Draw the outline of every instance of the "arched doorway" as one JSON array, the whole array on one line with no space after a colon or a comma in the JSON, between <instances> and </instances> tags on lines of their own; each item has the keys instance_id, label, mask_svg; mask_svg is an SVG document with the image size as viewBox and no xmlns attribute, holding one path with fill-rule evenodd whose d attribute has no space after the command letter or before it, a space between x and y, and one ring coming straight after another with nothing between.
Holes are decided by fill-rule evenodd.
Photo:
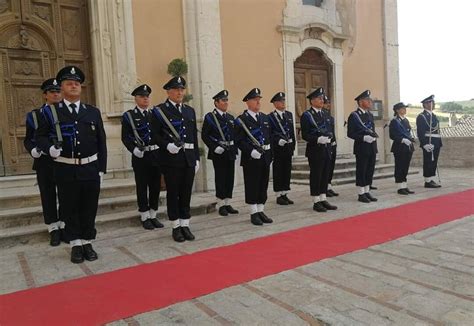
<instances>
[{"instance_id":1,"label":"arched doorway","mask_svg":"<svg viewBox=\"0 0 474 326\"><path fill-rule=\"evenodd\" d=\"M84 85L83 96L85 102L94 103L92 67L90 53L89 17L86 0L24 0L18 1L0 0L0 125L1 129L0 140L0 176L30 173L32 160L30 156L23 147L23 140L25 133L25 116L27 112L41 105L43 101L41 92L39 88L43 80L54 77L58 69L65 65L73 64L79 66L86 73L86 81Z\"/></svg>"},{"instance_id":2,"label":"arched doorway","mask_svg":"<svg viewBox=\"0 0 474 326\"><path fill-rule=\"evenodd\" d=\"M332 98L333 88L332 64L323 52L317 49L308 49L303 52L303 54L294 61L294 79L295 101L295 106L296 126L299 138L300 136L300 118L309 105L306 96L313 90L319 87L323 87L330 98Z\"/></svg>"}]
</instances>

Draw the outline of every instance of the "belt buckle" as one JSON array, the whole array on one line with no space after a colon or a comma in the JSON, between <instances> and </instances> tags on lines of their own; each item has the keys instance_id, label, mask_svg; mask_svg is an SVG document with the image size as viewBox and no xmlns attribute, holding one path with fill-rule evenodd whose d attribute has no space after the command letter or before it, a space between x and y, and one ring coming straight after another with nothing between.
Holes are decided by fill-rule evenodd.
<instances>
[{"instance_id":1,"label":"belt buckle","mask_svg":"<svg viewBox=\"0 0 474 326\"><path fill-rule=\"evenodd\" d=\"M74 164L77 165L82 165L81 159L79 158L74 158Z\"/></svg>"}]
</instances>

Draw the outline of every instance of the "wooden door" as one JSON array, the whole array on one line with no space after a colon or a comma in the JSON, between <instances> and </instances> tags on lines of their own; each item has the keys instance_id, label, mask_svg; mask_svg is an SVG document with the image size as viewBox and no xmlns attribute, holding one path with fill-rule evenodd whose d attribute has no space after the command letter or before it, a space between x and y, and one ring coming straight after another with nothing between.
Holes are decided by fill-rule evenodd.
<instances>
[{"instance_id":1,"label":"wooden door","mask_svg":"<svg viewBox=\"0 0 474 326\"><path fill-rule=\"evenodd\" d=\"M309 106L309 102L306 96L312 91L319 87L323 87L329 96L331 98L332 90L332 80L331 71L332 73L331 63L327 60L322 52L314 49L307 50L295 61L294 68L295 100L296 124L296 128L299 136L299 127L300 117Z\"/></svg>"},{"instance_id":2,"label":"wooden door","mask_svg":"<svg viewBox=\"0 0 474 326\"><path fill-rule=\"evenodd\" d=\"M92 70L90 54L89 22L87 4L87 0L0 0L0 149L1 153L0 166L0 175L11 175L31 173L32 159L22 146L25 133L25 114L43 103L42 94L39 88L44 79L55 77L57 70L65 65L74 64L83 69L86 75L86 81L84 85L83 100L92 104L94 100Z\"/></svg>"}]
</instances>

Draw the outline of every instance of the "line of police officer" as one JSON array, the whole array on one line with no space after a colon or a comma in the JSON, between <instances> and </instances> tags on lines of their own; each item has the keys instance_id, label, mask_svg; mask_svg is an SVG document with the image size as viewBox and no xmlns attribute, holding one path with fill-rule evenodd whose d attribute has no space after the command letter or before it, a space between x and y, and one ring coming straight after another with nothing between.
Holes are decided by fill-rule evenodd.
<instances>
[{"instance_id":1,"label":"line of police officer","mask_svg":"<svg viewBox=\"0 0 474 326\"><path fill-rule=\"evenodd\" d=\"M81 102L81 85L86 77L78 67L68 66L59 71L56 78L45 81L42 86L46 103L40 108L28 113L25 146L34 159L41 196L45 221L51 236L50 245L57 246L62 240L71 244L71 262L94 261L99 257L91 245L96 236L95 221L102 178L106 171L107 152L105 132L99 108ZM183 102L186 85L185 79L179 76L171 79L163 87L167 94L166 102L150 107L151 88L145 84L132 91L137 106L122 115L122 143L132 155L132 165L135 176L138 209L143 227L148 230L164 226L157 218L162 174L166 183L167 213L172 225L172 238L178 242L195 240L190 228L190 203L194 177L199 168L199 151L195 110ZM222 216L239 213L230 204L234 186L235 162L240 148L245 190L245 202L249 205L251 224L258 225L274 222L264 212L267 195L271 163L273 162L273 187L278 205L290 205L294 203L289 197L292 159L295 149L294 118L285 108L285 93L279 92L271 98L275 110L267 115L261 112L261 90L253 87L243 99L248 108L236 119L227 112L229 92L223 89L213 97L215 109L204 116L202 138L209 150L208 159L213 161L218 212ZM328 107L329 101L322 87L307 95L310 105L301 118L302 138L307 142L306 153L310 168L310 192L313 197L313 210L320 212L338 209L327 201L327 197L338 196L330 187L335 162L336 150L335 126ZM356 157L356 184L359 188L359 202L377 201L370 193L377 149L375 127L370 109L373 104L368 90L356 97L359 108L348 117L348 136L354 140L354 153ZM405 184L414 141L408 121L404 117L406 105L399 103L394 106L396 116L390 124L390 137L395 141L392 147L395 157L395 176L400 195L412 193ZM441 144L438 121L432 111L434 100L432 96L422 101L426 111L417 118L418 134L424 153L425 188L440 187L432 180ZM60 214L56 208L56 187L58 191Z\"/></svg>"}]
</instances>

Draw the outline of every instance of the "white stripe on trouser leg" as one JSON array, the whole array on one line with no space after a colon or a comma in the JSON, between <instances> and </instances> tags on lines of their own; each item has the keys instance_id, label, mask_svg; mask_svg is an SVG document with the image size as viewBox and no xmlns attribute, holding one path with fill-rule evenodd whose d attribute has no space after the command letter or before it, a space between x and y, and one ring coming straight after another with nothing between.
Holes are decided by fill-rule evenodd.
<instances>
[{"instance_id":1,"label":"white stripe on trouser leg","mask_svg":"<svg viewBox=\"0 0 474 326\"><path fill-rule=\"evenodd\" d=\"M157 217L157 211L153 210L155 209L151 209L149 210L150 216L149 218L152 219Z\"/></svg>"},{"instance_id":2,"label":"white stripe on trouser leg","mask_svg":"<svg viewBox=\"0 0 474 326\"><path fill-rule=\"evenodd\" d=\"M313 196L313 203L316 203L320 201L320 196Z\"/></svg>"},{"instance_id":3,"label":"white stripe on trouser leg","mask_svg":"<svg viewBox=\"0 0 474 326\"><path fill-rule=\"evenodd\" d=\"M257 208L257 204L250 204L249 207L250 205L250 210L251 214L254 214L258 212Z\"/></svg>"},{"instance_id":4,"label":"white stripe on trouser leg","mask_svg":"<svg viewBox=\"0 0 474 326\"><path fill-rule=\"evenodd\" d=\"M50 234L53 230L54 231L59 229L59 222L53 222L55 223L51 223L47 225L48 231Z\"/></svg>"},{"instance_id":5,"label":"white stripe on trouser leg","mask_svg":"<svg viewBox=\"0 0 474 326\"><path fill-rule=\"evenodd\" d=\"M91 241L90 240L86 240L82 239L82 241L81 239L82 245L91 244Z\"/></svg>"},{"instance_id":6,"label":"white stripe on trouser leg","mask_svg":"<svg viewBox=\"0 0 474 326\"><path fill-rule=\"evenodd\" d=\"M264 210L264 204L257 204L257 212L263 212Z\"/></svg>"},{"instance_id":7,"label":"white stripe on trouser leg","mask_svg":"<svg viewBox=\"0 0 474 326\"><path fill-rule=\"evenodd\" d=\"M369 193L370 191L370 186L368 185L369 186L365 186L364 189L365 193Z\"/></svg>"},{"instance_id":8,"label":"white stripe on trouser leg","mask_svg":"<svg viewBox=\"0 0 474 326\"><path fill-rule=\"evenodd\" d=\"M179 222L181 227L189 227L190 220L188 219L180 219Z\"/></svg>"},{"instance_id":9,"label":"white stripe on trouser leg","mask_svg":"<svg viewBox=\"0 0 474 326\"><path fill-rule=\"evenodd\" d=\"M358 194L361 195L365 193L365 187L359 187L359 189Z\"/></svg>"},{"instance_id":10,"label":"white stripe on trouser leg","mask_svg":"<svg viewBox=\"0 0 474 326\"><path fill-rule=\"evenodd\" d=\"M82 240L80 239L75 239L77 240L72 240L70 241L70 245L71 247L78 246L82 246Z\"/></svg>"},{"instance_id":11,"label":"white stripe on trouser leg","mask_svg":"<svg viewBox=\"0 0 474 326\"><path fill-rule=\"evenodd\" d=\"M180 220L178 219L170 222L172 222L172 227L173 229L176 228L180 227Z\"/></svg>"},{"instance_id":12,"label":"white stripe on trouser leg","mask_svg":"<svg viewBox=\"0 0 474 326\"><path fill-rule=\"evenodd\" d=\"M407 182L403 182L402 185L403 188L407 188Z\"/></svg>"},{"instance_id":13,"label":"white stripe on trouser leg","mask_svg":"<svg viewBox=\"0 0 474 326\"><path fill-rule=\"evenodd\" d=\"M397 189L403 189L404 187L403 188L403 183L396 183L397 185Z\"/></svg>"},{"instance_id":14,"label":"white stripe on trouser leg","mask_svg":"<svg viewBox=\"0 0 474 326\"><path fill-rule=\"evenodd\" d=\"M332 185L330 184L328 184L328 190L331 190L332 189Z\"/></svg>"},{"instance_id":15,"label":"white stripe on trouser leg","mask_svg":"<svg viewBox=\"0 0 474 326\"><path fill-rule=\"evenodd\" d=\"M146 212L140 212L141 220L142 222L150 218L150 212L148 211L144 211Z\"/></svg>"},{"instance_id":16,"label":"white stripe on trouser leg","mask_svg":"<svg viewBox=\"0 0 474 326\"><path fill-rule=\"evenodd\" d=\"M327 194L321 194L320 197L320 201L326 201L327 200L326 195Z\"/></svg>"}]
</instances>

